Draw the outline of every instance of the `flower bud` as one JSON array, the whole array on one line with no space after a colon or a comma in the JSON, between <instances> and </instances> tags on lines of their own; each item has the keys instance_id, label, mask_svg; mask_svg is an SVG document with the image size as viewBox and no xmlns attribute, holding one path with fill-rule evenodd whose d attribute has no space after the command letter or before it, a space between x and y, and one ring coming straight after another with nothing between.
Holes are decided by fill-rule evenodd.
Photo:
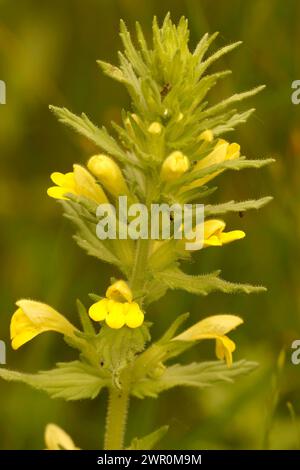
<instances>
[{"instance_id":1,"label":"flower bud","mask_svg":"<svg viewBox=\"0 0 300 470\"><path fill-rule=\"evenodd\" d=\"M91 172L112 195L116 197L120 195L128 194L129 191L121 170L114 160L108 156L103 154L98 154L90 158L87 164L88 168Z\"/></svg>"},{"instance_id":2,"label":"flower bud","mask_svg":"<svg viewBox=\"0 0 300 470\"><path fill-rule=\"evenodd\" d=\"M153 135L160 135L162 131L162 125L158 122L152 122L148 128L148 132Z\"/></svg>"},{"instance_id":3,"label":"flower bud","mask_svg":"<svg viewBox=\"0 0 300 470\"><path fill-rule=\"evenodd\" d=\"M131 116L134 121L138 124L140 124L141 121L139 117L136 113L132 113Z\"/></svg>"},{"instance_id":4,"label":"flower bud","mask_svg":"<svg viewBox=\"0 0 300 470\"><path fill-rule=\"evenodd\" d=\"M190 165L189 159L180 151L174 151L165 159L162 165L161 172L160 176L161 176L162 181L169 182L177 179L185 173L189 169Z\"/></svg>"},{"instance_id":5,"label":"flower bud","mask_svg":"<svg viewBox=\"0 0 300 470\"><path fill-rule=\"evenodd\" d=\"M206 130L202 132L199 137L200 140L203 140L207 142L212 142L214 138L213 133L211 130Z\"/></svg>"},{"instance_id":6,"label":"flower bud","mask_svg":"<svg viewBox=\"0 0 300 470\"><path fill-rule=\"evenodd\" d=\"M133 138L135 136L134 127L132 124L132 119L139 127L141 124L141 120L137 114L133 113L131 113L129 118L128 114L124 121L126 129Z\"/></svg>"}]
</instances>

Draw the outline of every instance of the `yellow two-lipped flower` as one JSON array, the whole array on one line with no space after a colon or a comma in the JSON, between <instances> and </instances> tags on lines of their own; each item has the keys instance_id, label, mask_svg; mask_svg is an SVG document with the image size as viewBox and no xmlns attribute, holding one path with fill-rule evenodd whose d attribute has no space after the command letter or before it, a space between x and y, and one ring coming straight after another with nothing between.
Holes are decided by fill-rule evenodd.
<instances>
[{"instance_id":1,"label":"yellow two-lipped flower","mask_svg":"<svg viewBox=\"0 0 300 470\"><path fill-rule=\"evenodd\" d=\"M74 164L73 167L73 172L69 172L65 174L58 172L51 173L51 179L56 186L48 188L47 193L52 198L65 200L68 193L80 196L83 196L94 201L99 204L105 203L109 202L103 190L99 184L97 184L94 178L85 168L80 165Z\"/></svg>"},{"instance_id":2,"label":"yellow two-lipped flower","mask_svg":"<svg viewBox=\"0 0 300 470\"><path fill-rule=\"evenodd\" d=\"M143 323L144 319L144 315L140 307L137 302L132 302L133 298L132 293L127 283L122 280L117 281L108 288L106 292L106 297L95 303L90 307L89 312L90 317L95 321L105 321L110 328L119 329L126 325L130 328L139 328Z\"/></svg>"},{"instance_id":3,"label":"yellow two-lipped flower","mask_svg":"<svg viewBox=\"0 0 300 470\"><path fill-rule=\"evenodd\" d=\"M216 315L205 318L183 332L174 338L173 341L179 341L190 342L207 339L216 339L216 355L218 359L225 360L229 368L232 364L232 354L236 347L234 342L225 335L243 323L243 320L238 316L226 314Z\"/></svg>"},{"instance_id":4,"label":"yellow two-lipped flower","mask_svg":"<svg viewBox=\"0 0 300 470\"><path fill-rule=\"evenodd\" d=\"M210 219L204 222L204 247L215 246L221 246L228 243L241 239L245 237L245 232L240 230L235 230L227 232L223 232L227 224L222 220L218 219Z\"/></svg>"},{"instance_id":5,"label":"yellow two-lipped flower","mask_svg":"<svg viewBox=\"0 0 300 470\"><path fill-rule=\"evenodd\" d=\"M46 450L80 450L74 443L70 436L61 428L55 424L49 423L46 427L45 431L45 435L44 437L46 446Z\"/></svg>"},{"instance_id":6,"label":"yellow two-lipped flower","mask_svg":"<svg viewBox=\"0 0 300 470\"><path fill-rule=\"evenodd\" d=\"M246 236L245 232L241 230L234 230L227 232L225 232L226 223L222 220L218 219L210 219L205 221L203 225L199 226L201 235L200 238L199 243L195 244L193 250L198 250L204 248L215 246L221 246L243 238ZM186 242L196 242L196 229L198 226L193 229L194 238L190 236L184 238L178 242L179 249L186 249L185 246Z\"/></svg>"},{"instance_id":7,"label":"yellow two-lipped flower","mask_svg":"<svg viewBox=\"0 0 300 470\"><path fill-rule=\"evenodd\" d=\"M66 318L51 307L43 303L31 300L23 299L15 303L18 307L12 317L10 327L10 334L12 342L12 348L16 350L29 341L41 333L48 331L55 331L69 337L74 337L76 329Z\"/></svg>"},{"instance_id":8,"label":"yellow two-lipped flower","mask_svg":"<svg viewBox=\"0 0 300 470\"><path fill-rule=\"evenodd\" d=\"M222 163L228 160L232 160L236 159L240 157L240 145L236 143L230 143L223 139L219 139L214 148L208 155L197 162L192 171L193 172L197 172L213 166L213 165ZM224 170L219 170L203 177L197 179L188 185L188 189L197 188L202 186L220 174ZM187 189L185 186L184 190Z\"/></svg>"}]
</instances>

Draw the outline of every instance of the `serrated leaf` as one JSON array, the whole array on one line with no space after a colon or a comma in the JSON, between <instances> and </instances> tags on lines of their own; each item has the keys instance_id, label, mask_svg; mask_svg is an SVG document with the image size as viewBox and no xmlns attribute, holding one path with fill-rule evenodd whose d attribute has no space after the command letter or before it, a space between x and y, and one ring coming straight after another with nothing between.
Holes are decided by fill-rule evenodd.
<instances>
[{"instance_id":1,"label":"serrated leaf","mask_svg":"<svg viewBox=\"0 0 300 470\"><path fill-rule=\"evenodd\" d=\"M193 386L201 388L205 388L221 381L232 383L235 378L248 373L255 369L258 365L257 363L243 360L233 363L232 367L228 367L224 362L217 361L198 363L194 363L186 365L182 365L176 364L168 368L162 379L167 382L171 386L185 385L186 386Z\"/></svg>"},{"instance_id":2,"label":"serrated leaf","mask_svg":"<svg viewBox=\"0 0 300 470\"><path fill-rule=\"evenodd\" d=\"M121 33L120 31L120 36L122 40L127 58L130 62L138 74L142 76L148 74L148 69L142 58L140 53L135 47L132 42L130 34L123 20L121 20L120 25Z\"/></svg>"},{"instance_id":3,"label":"serrated leaf","mask_svg":"<svg viewBox=\"0 0 300 470\"><path fill-rule=\"evenodd\" d=\"M50 110L56 115L59 121L67 125L80 134L87 138L100 148L116 158L123 163L130 163L135 165L138 163L132 160L131 157L126 154L115 140L115 139L108 134L107 130L103 126L101 129L94 125L84 113L78 116L67 109L54 106L50 106Z\"/></svg>"},{"instance_id":4,"label":"serrated leaf","mask_svg":"<svg viewBox=\"0 0 300 470\"><path fill-rule=\"evenodd\" d=\"M257 367L257 363L242 360L234 363L230 369L225 363L218 361L213 361L198 363L193 363L186 365L176 364L167 368L161 377L156 379L144 377L139 381L133 384L131 393L139 398L150 397L157 397L160 392L179 386L195 387L201 389L206 388L221 382L227 382L232 383L235 379L252 371Z\"/></svg>"},{"instance_id":5,"label":"serrated leaf","mask_svg":"<svg viewBox=\"0 0 300 470\"><path fill-rule=\"evenodd\" d=\"M200 74L204 74L203 73L210 65L221 57L234 49L240 45L243 42L239 41L228 45L221 48L207 59L203 62L200 64L199 69Z\"/></svg>"},{"instance_id":6,"label":"serrated leaf","mask_svg":"<svg viewBox=\"0 0 300 470\"><path fill-rule=\"evenodd\" d=\"M154 279L152 281L146 284L146 286L145 290L146 294L144 298L144 304L147 306L156 301L157 301L167 293L168 287L167 285L161 282Z\"/></svg>"},{"instance_id":7,"label":"serrated leaf","mask_svg":"<svg viewBox=\"0 0 300 470\"><path fill-rule=\"evenodd\" d=\"M151 55L149 50L147 44L144 34L140 25L139 22L136 22L136 33L138 42L140 46L141 52L141 53L146 63L149 67L151 59Z\"/></svg>"},{"instance_id":8,"label":"serrated leaf","mask_svg":"<svg viewBox=\"0 0 300 470\"><path fill-rule=\"evenodd\" d=\"M123 73L121 69L111 64L101 60L98 60L97 63L106 75L115 80L122 83L126 83L126 80Z\"/></svg>"},{"instance_id":9,"label":"serrated leaf","mask_svg":"<svg viewBox=\"0 0 300 470\"><path fill-rule=\"evenodd\" d=\"M235 94L215 105L209 108L205 111L204 111L202 115L203 119L219 113L230 106L245 99L255 95L261 91L265 88L265 85L261 85L245 92Z\"/></svg>"},{"instance_id":10,"label":"serrated leaf","mask_svg":"<svg viewBox=\"0 0 300 470\"><path fill-rule=\"evenodd\" d=\"M168 432L169 426L166 425L161 427L155 431L141 438L134 438L131 443L129 447L128 446L126 450L152 450L155 446L165 435Z\"/></svg>"},{"instance_id":11,"label":"serrated leaf","mask_svg":"<svg viewBox=\"0 0 300 470\"><path fill-rule=\"evenodd\" d=\"M175 201L172 201L182 204L196 200L199 201L199 200L203 201L204 198L206 198L212 194L217 190L217 187L213 187L209 188L206 186L201 186L203 187L195 188L185 191L183 189L182 193L181 193L176 192L175 196L174 194Z\"/></svg>"},{"instance_id":12,"label":"serrated leaf","mask_svg":"<svg viewBox=\"0 0 300 470\"><path fill-rule=\"evenodd\" d=\"M117 266L122 269L122 265L119 259L107 248L103 242L99 240L96 234L96 225L89 222L85 219L82 218L80 205L79 205L72 201L63 201L62 204L64 208L64 215L75 224L78 230L77 234L73 237L79 246L83 249L90 255L95 257L103 261Z\"/></svg>"},{"instance_id":13,"label":"serrated leaf","mask_svg":"<svg viewBox=\"0 0 300 470\"><path fill-rule=\"evenodd\" d=\"M257 293L266 291L266 288L261 286L254 286L247 284L234 283L224 280L219 277L220 272L215 272L210 274L200 275L190 275L186 274L177 268L171 268L161 272L154 274L160 280L166 284L172 289L180 289L191 293L205 296L214 291L220 291L224 293Z\"/></svg>"},{"instance_id":14,"label":"serrated leaf","mask_svg":"<svg viewBox=\"0 0 300 470\"><path fill-rule=\"evenodd\" d=\"M193 55L198 58L197 59L200 63L205 53L214 40L215 40L219 33L217 32L216 32L211 35L207 33L203 35L203 36L198 43L195 49Z\"/></svg>"},{"instance_id":15,"label":"serrated leaf","mask_svg":"<svg viewBox=\"0 0 300 470\"><path fill-rule=\"evenodd\" d=\"M78 235L74 235L74 239L79 246L89 255L99 259L110 264L113 264L119 267L121 267L120 263L104 245L100 240L85 236Z\"/></svg>"},{"instance_id":16,"label":"serrated leaf","mask_svg":"<svg viewBox=\"0 0 300 470\"><path fill-rule=\"evenodd\" d=\"M273 200L273 197L267 197L269 196L255 200L251 200L238 202L232 201L227 202L216 205L205 205L204 210L206 216L211 215L217 215L224 214L228 212L243 212L249 210L255 209L259 209L267 204Z\"/></svg>"},{"instance_id":17,"label":"serrated leaf","mask_svg":"<svg viewBox=\"0 0 300 470\"><path fill-rule=\"evenodd\" d=\"M25 374L18 372L0 368L0 377L8 381L14 381L26 383L36 389L47 392L53 398L62 398L66 400L93 399L99 394L102 388L110 385L111 380L107 372L95 369L94 367L84 364L79 361L75 361L67 363L58 363L56 368L46 371L42 371L36 374Z\"/></svg>"},{"instance_id":18,"label":"serrated leaf","mask_svg":"<svg viewBox=\"0 0 300 470\"><path fill-rule=\"evenodd\" d=\"M207 120L204 120L203 123L206 127L204 129L208 127L212 130L214 136L216 137L228 132L232 131L239 125L246 122L250 116L254 113L255 109L251 107L251 109L241 113L234 112L232 116L228 119L222 122L216 123L216 119L214 117L211 121ZM220 118L219 121L223 121Z\"/></svg>"},{"instance_id":19,"label":"serrated leaf","mask_svg":"<svg viewBox=\"0 0 300 470\"><path fill-rule=\"evenodd\" d=\"M275 160L271 158L267 159L248 160L242 157L234 160L227 160L221 163L211 165L207 167L197 171L192 171L183 176L175 183L168 185L171 187L181 186L192 182L203 177L220 171L229 169L238 171L243 169L250 168L258 169L267 165L274 162Z\"/></svg>"}]
</instances>

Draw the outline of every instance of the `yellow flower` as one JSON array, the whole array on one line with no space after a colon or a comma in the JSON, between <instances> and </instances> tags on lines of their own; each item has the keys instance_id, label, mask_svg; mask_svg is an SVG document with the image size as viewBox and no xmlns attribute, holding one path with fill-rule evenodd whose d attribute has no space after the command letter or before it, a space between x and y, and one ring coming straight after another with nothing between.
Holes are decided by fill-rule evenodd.
<instances>
[{"instance_id":1,"label":"yellow flower","mask_svg":"<svg viewBox=\"0 0 300 470\"><path fill-rule=\"evenodd\" d=\"M199 244L196 244L196 238L185 237L181 240L179 240L177 245L179 250L186 249L185 247L186 243L195 243L193 250L197 250L208 247L213 246L221 246L228 243L244 238L246 235L244 231L239 230L235 230L228 232L224 232L226 225L223 220L215 219L209 219L204 222L203 233L203 239L198 240ZM194 234L196 232L195 227L193 230Z\"/></svg>"},{"instance_id":2,"label":"yellow flower","mask_svg":"<svg viewBox=\"0 0 300 470\"><path fill-rule=\"evenodd\" d=\"M104 298L91 306L89 310L89 316L95 321L105 321L107 325L111 328L115 329L119 329L126 325L130 328L137 328L143 324L144 319L144 315L139 305L135 302L118 302L114 300L111 300Z\"/></svg>"},{"instance_id":3,"label":"yellow flower","mask_svg":"<svg viewBox=\"0 0 300 470\"><path fill-rule=\"evenodd\" d=\"M132 301L132 293L129 287L125 281L119 280L109 287L106 292L106 298L102 299L91 306L89 310L89 316L95 321L105 321L110 328L119 329L126 325L130 328L137 328L143 324L144 319L144 315L141 309L137 303Z\"/></svg>"},{"instance_id":4,"label":"yellow flower","mask_svg":"<svg viewBox=\"0 0 300 470\"><path fill-rule=\"evenodd\" d=\"M95 177L99 180L106 190L116 197L120 195L128 195L129 191L121 170L114 160L108 156L103 154L99 154L91 157L87 164L88 168Z\"/></svg>"},{"instance_id":5,"label":"yellow flower","mask_svg":"<svg viewBox=\"0 0 300 470\"><path fill-rule=\"evenodd\" d=\"M161 175L161 180L165 182L169 182L177 179L185 173L189 169L190 165L189 159L180 151L174 151L165 159L162 165L161 170L160 177Z\"/></svg>"},{"instance_id":6,"label":"yellow flower","mask_svg":"<svg viewBox=\"0 0 300 470\"><path fill-rule=\"evenodd\" d=\"M51 179L57 186L48 188L47 193L51 198L67 200L66 194L70 193L76 195L85 197L95 201L99 204L108 202L107 198L100 185L98 185L92 175L82 166L75 164L73 167L73 171L65 174L57 172L51 173Z\"/></svg>"},{"instance_id":7,"label":"yellow flower","mask_svg":"<svg viewBox=\"0 0 300 470\"><path fill-rule=\"evenodd\" d=\"M46 450L79 450L79 448L75 446L74 442L71 438L63 429L58 426L51 423L46 426L45 433L45 437Z\"/></svg>"},{"instance_id":8,"label":"yellow flower","mask_svg":"<svg viewBox=\"0 0 300 470\"><path fill-rule=\"evenodd\" d=\"M15 304L19 307L12 316L10 327L10 334L12 342L12 348L17 349L41 333L48 331L55 331L67 336L73 336L76 329L67 319L51 307L43 303L35 301L22 299Z\"/></svg>"},{"instance_id":9,"label":"yellow flower","mask_svg":"<svg viewBox=\"0 0 300 470\"><path fill-rule=\"evenodd\" d=\"M213 246L222 246L222 245L245 237L245 232L240 230L236 230L228 232L223 231L226 225L224 221L217 219L211 219L204 222L204 247Z\"/></svg>"},{"instance_id":10,"label":"yellow flower","mask_svg":"<svg viewBox=\"0 0 300 470\"><path fill-rule=\"evenodd\" d=\"M221 163L225 161L230 160L236 159L240 157L240 147L237 143L233 143L229 144L226 140L219 139L213 150L205 157L197 162L194 168L193 167L193 172L199 171L209 167L213 165ZM220 170L208 175L198 179L189 184L188 188L190 189L202 186L222 172L224 170Z\"/></svg>"},{"instance_id":11,"label":"yellow flower","mask_svg":"<svg viewBox=\"0 0 300 470\"><path fill-rule=\"evenodd\" d=\"M235 343L225 335L244 322L240 317L233 315L225 315L217 315L208 317L200 321L173 339L175 341L184 341L189 342L207 339L216 339L216 354L217 358L222 360L225 359L228 366L232 366L232 353L235 349Z\"/></svg>"}]
</instances>

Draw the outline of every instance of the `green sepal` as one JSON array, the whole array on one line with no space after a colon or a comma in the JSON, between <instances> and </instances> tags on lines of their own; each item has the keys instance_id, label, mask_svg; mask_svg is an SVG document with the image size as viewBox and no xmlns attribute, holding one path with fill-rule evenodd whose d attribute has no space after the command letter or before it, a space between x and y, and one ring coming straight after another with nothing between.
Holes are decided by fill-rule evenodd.
<instances>
[{"instance_id":1,"label":"green sepal","mask_svg":"<svg viewBox=\"0 0 300 470\"><path fill-rule=\"evenodd\" d=\"M144 323L141 327L132 329L126 326L119 329L113 329L104 324L103 325L97 337L98 350L101 362L105 368L110 371L115 385L119 387L119 377L122 370L136 359L136 356L144 350L146 342L150 341L150 334L147 324Z\"/></svg>"},{"instance_id":2,"label":"green sepal","mask_svg":"<svg viewBox=\"0 0 300 470\"><path fill-rule=\"evenodd\" d=\"M94 326L89 316L85 307L79 299L77 299L76 303L78 312L83 330L85 334L90 335L94 335L96 334Z\"/></svg>"},{"instance_id":3,"label":"green sepal","mask_svg":"<svg viewBox=\"0 0 300 470\"><path fill-rule=\"evenodd\" d=\"M94 302L97 302L103 299L104 297L93 293L89 293L88 295L90 299Z\"/></svg>"}]
</instances>

